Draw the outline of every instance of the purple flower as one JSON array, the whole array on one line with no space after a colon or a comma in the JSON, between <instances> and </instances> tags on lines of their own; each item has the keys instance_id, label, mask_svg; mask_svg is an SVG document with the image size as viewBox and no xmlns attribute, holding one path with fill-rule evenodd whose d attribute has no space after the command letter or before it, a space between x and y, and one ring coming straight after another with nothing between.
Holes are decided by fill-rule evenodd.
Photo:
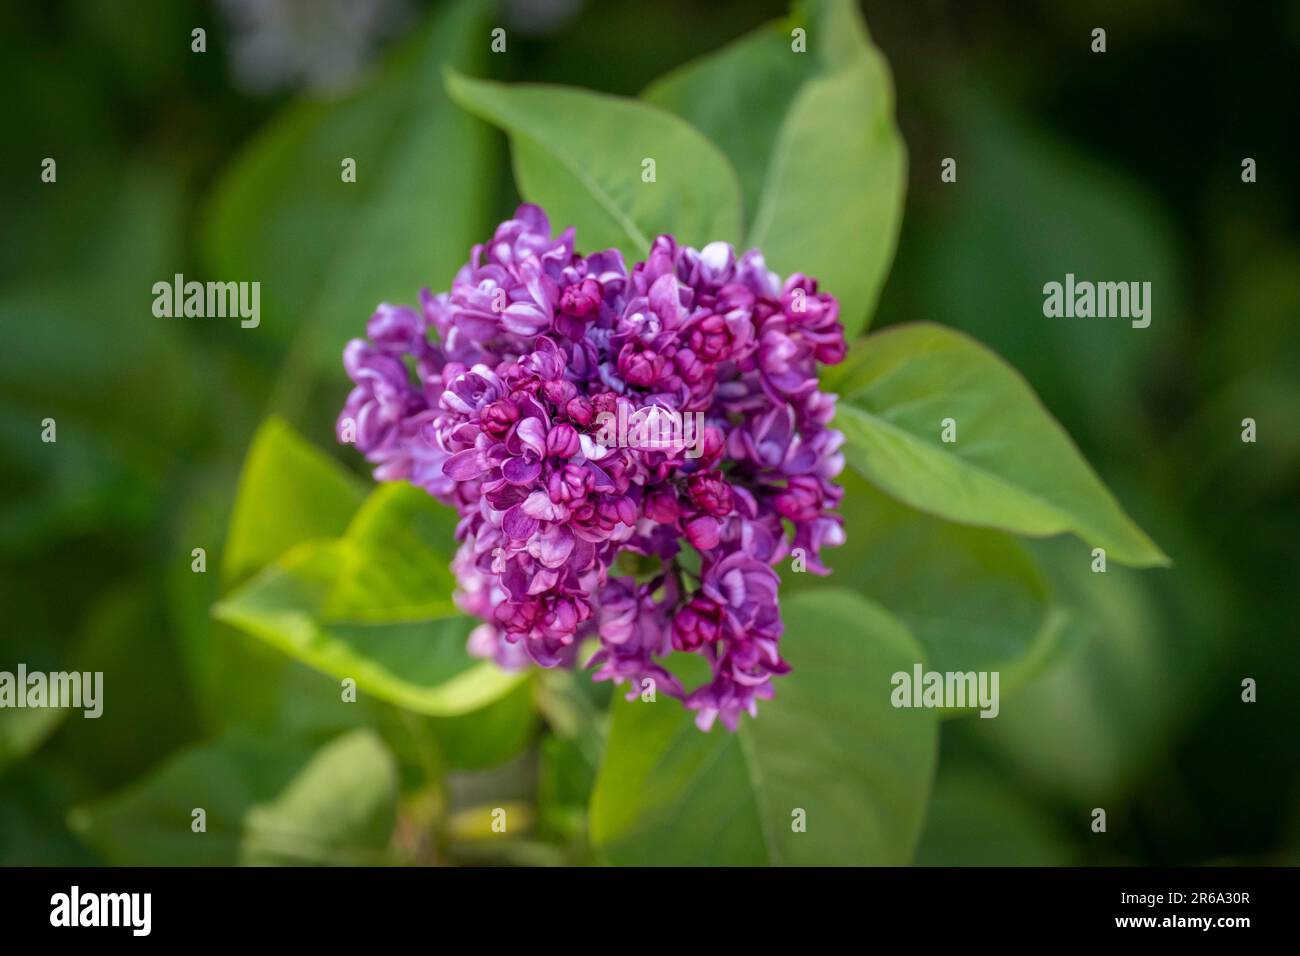
<instances>
[{"instance_id":1,"label":"purple flower","mask_svg":"<svg viewBox=\"0 0 1300 956\"><path fill-rule=\"evenodd\" d=\"M525 204L472 254L446 294L421 293L420 309L381 304L367 326L368 339L348 343L343 365L355 384L338 419L339 440L352 441L374 466L377 480L409 480L459 512L456 603L482 622L470 637L470 651L506 667L579 665L579 645L594 641L593 677L629 685L631 697L653 688L681 699L706 731L719 719L729 729L773 694L773 680L789 669L778 653L782 630L775 565L798 547L815 573L826 573L820 550L845 540L838 515L841 434L829 428L836 399L817 388L818 366L842 360L845 348L837 301L800 273L782 283L755 249L740 256L725 242L692 249L662 235L630 273L616 250L578 256L572 228L554 238L542 210ZM663 663L673 651L698 654L710 664L711 680L688 693ZM634 577L621 570L626 557L648 571Z\"/></svg>"},{"instance_id":2,"label":"purple flower","mask_svg":"<svg viewBox=\"0 0 1300 956\"><path fill-rule=\"evenodd\" d=\"M734 506L731 488L719 471L695 472L689 476L686 483L689 497L693 504L707 514L717 517L724 517L732 512Z\"/></svg>"},{"instance_id":3,"label":"purple flower","mask_svg":"<svg viewBox=\"0 0 1300 956\"><path fill-rule=\"evenodd\" d=\"M672 645L677 650L687 652L695 652L706 646L711 646L722 638L721 621L723 611L721 605L701 594L693 597L677 614L673 620Z\"/></svg>"}]
</instances>

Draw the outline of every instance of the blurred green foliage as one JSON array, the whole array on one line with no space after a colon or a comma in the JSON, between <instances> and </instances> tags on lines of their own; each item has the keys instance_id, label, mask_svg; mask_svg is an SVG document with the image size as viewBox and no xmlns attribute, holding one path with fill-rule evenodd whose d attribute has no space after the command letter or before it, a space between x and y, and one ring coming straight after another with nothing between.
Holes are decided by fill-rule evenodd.
<instances>
[{"instance_id":1,"label":"blurred green foliage","mask_svg":"<svg viewBox=\"0 0 1300 956\"><path fill-rule=\"evenodd\" d=\"M544 24L526 0L493 14L470 4L416 4L416 16L375 51L371 69L338 94L249 92L235 80L228 52L235 32L217 4L65 0L0 11L0 48L8 68L0 174L6 225L0 232L0 599L0 668L104 670L108 705L99 721L53 712L0 712L0 863L280 862L527 863L691 859L688 830L623 833L618 815L661 794L599 764L607 736L636 735L635 712L580 675L545 673L485 690L472 680L454 702L421 696L422 667L472 672L459 631L436 661L402 656L403 617L446 595L445 565L410 562L393 593L364 589L338 567L362 549L393 555L425 529L414 501L374 491L354 455L325 453L346 387L336 354L379 299L413 302L420 284L444 288L457 265L516 202L506 141L446 97L442 71L645 95L715 136L739 173L737 231L752 228L778 120L811 96L853 96L828 75L754 73L771 110L728 135L727 90L693 97L715 54L763 61L771 40L732 42L787 12L781 2L661 3L588 2L567 19ZM851 760L843 770L880 778L881 823L924 864L1294 862L1300 849L1300 656L1286 595L1300 578L1300 431L1300 197L1291 171L1300 143L1273 96L1297 88L1300 13L1294 4L1261 4L1248 19L1203 3L1107 4L1086 14L1055 4L866 3L867 22L892 71L901 137L848 145L906 161L908 186L899 247L875 250L872 268L843 276L876 326L923 319L962 329L1020 370L1117 497L1174 561L1169 571L1088 573L1072 538L1024 545L999 532L934 523L846 478L870 540L851 538L829 586L859 589L900 618L941 667L927 640L937 616L968 622L972 653L1029 662L996 720L943 720L931 802L921 820L924 785ZM797 776L798 684L742 739L682 736L676 762L715 758L716 773L752 779L745 761ZM1153 326L1042 319L1040 285L1067 273L1153 281ZM264 281L260 334L217 321L154 318L148 289L173 274ZM849 149L813 151L799 177L860 185L836 211L885 216L899 198L878 194ZM392 666L358 677L358 704L339 707L338 660L373 630L387 634ZM313 670L224 621L288 615L322 664ZM740 847L773 854L742 807L690 808L712 839L719 818ZM206 793L209 841L196 844L182 798ZM500 21L510 30L509 55L489 56L487 29ZM1095 57L1085 42L1094 20L1107 26L1111 51ZM356 189L335 189L343 156L358 160ZM818 857L861 850L876 838L865 830ZM508 839L491 839L494 807L511 816ZM1111 832L1091 834L1088 812L1106 806ZM39 182L43 157L58 157L58 185ZM1241 157L1258 158L1259 183L1240 182ZM939 182L940 160L958 158L958 183ZM208 30L208 53L190 53L192 28ZM1258 443L1239 441L1243 417L1258 421ZM39 441L43 418L57 420L58 444ZM1258 703L1241 703L1244 677L1259 681ZM207 573L190 571L196 547L207 551Z\"/></svg>"}]
</instances>

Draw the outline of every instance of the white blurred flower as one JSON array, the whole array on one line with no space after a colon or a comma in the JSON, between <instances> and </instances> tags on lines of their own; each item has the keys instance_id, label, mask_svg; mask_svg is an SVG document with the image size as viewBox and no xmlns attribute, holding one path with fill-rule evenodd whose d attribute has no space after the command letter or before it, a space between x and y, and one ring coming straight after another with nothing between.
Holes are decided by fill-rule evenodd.
<instances>
[{"instance_id":1,"label":"white blurred flower","mask_svg":"<svg viewBox=\"0 0 1300 956\"><path fill-rule=\"evenodd\" d=\"M391 35L408 19L411 11L407 0L217 0L232 29L231 67L237 84L249 92L264 93L287 87L300 87L323 92L339 91L351 84L369 62L383 37Z\"/></svg>"}]
</instances>

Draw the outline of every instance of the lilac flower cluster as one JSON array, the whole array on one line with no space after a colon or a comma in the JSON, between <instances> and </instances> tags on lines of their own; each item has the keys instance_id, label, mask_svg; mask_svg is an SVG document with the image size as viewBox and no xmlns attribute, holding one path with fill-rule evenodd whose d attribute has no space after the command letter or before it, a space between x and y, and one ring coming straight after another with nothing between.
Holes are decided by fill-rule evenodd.
<instances>
[{"instance_id":1,"label":"lilac flower cluster","mask_svg":"<svg viewBox=\"0 0 1300 956\"><path fill-rule=\"evenodd\" d=\"M697 251L663 235L629 272L617 250L577 256L572 227L553 239L543 210L526 204L471 256L446 294L421 296L421 309L382 304L368 323L368 340L352 340L343 354L354 387L339 418L340 440L350 432L381 480L408 480L459 511L456 602L484 622L470 636L470 651L506 666L573 666L581 643L596 638L595 680L631 681L634 696L651 677L658 689L681 698L705 731L718 719L734 730L741 712L772 696L772 677L789 671L777 648L782 632L775 564L799 548L808 570L825 575L819 550L844 542L841 520L832 513L843 492L833 481L843 466L841 434L829 427L836 399L817 387L817 365L841 362L846 348L836 300L800 273L781 283L755 249L738 258L730 245L716 241ZM648 410L695 416L703 425L692 448L681 442L635 448L602 439L601 423ZM661 663L672 651L698 653L712 665L711 681L689 693ZM629 574L628 564L651 570Z\"/></svg>"}]
</instances>

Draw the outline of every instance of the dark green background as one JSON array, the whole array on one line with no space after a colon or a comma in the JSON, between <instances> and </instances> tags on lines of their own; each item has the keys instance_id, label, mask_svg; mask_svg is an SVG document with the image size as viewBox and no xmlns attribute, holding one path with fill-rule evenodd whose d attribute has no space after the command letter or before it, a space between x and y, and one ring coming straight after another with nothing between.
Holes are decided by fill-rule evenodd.
<instances>
[{"instance_id":1,"label":"dark green background","mask_svg":"<svg viewBox=\"0 0 1300 956\"><path fill-rule=\"evenodd\" d=\"M1300 3L866 3L866 21L896 76L898 120L909 150L909 191L898 255L873 325L925 318L967 330L1021 369L1131 513L1175 559L1175 569L1142 574L1141 665L1098 659L1089 698L1055 707L1027 742L1003 740L971 721L945 723L937 791L919 862L1295 863L1300 842L1300 655L1291 603L1300 577L1300 254L1296 165L1300 155ZM207 196L232 156L299 91L250 94L231 81L227 22L209 3L72 1L6 5L0 16L4 145L0 152L0 667L104 669L114 674L112 720L63 722L33 754L0 769L0 863L97 862L96 854L67 827L67 811L140 777L181 746L225 728L195 687L193 648L202 645L205 598L187 585L191 541L220 539L247 443L262 416L277 408L324 448L346 387L340 374L311 383L310 398L281 407L285 342L216 322L154 320L148 287L176 271L207 278L200 232ZM487 61L500 79L569 83L633 96L663 72L786 12L776 2L614 2L593 2L532 36L506 16L511 52ZM1040 286L1064 275L1154 282L1152 327L1044 320ZM525 793L577 790L555 806L582 806L584 774L563 772L569 754L547 734L541 781ZM494 188L485 230L517 202L500 136L494 161L478 173ZM538 844L565 842L571 820L544 819ZM59 420L57 455L39 441L39 421L48 414ZM451 795L497 785L479 772L454 778ZM1088 831L1089 809L1105 805L1111 826L1104 840ZM57 188L38 182L42 157L59 159ZM192 27L208 28L208 53L189 52ZM958 183L940 183L939 162L958 158ZM1241 418L1259 422L1258 444L1240 443ZM1108 53L1088 51L1094 26L1108 29ZM1240 702L1243 677L1259 681L1259 703ZM1240 160L1257 159L1258 183L1241 183ZM1090 778L1085 764L1099 754L1106 771ZM568 859L536 850L539 863ZM412 4L412 30L426 5Z\"/></svg>"}]
</instances>

